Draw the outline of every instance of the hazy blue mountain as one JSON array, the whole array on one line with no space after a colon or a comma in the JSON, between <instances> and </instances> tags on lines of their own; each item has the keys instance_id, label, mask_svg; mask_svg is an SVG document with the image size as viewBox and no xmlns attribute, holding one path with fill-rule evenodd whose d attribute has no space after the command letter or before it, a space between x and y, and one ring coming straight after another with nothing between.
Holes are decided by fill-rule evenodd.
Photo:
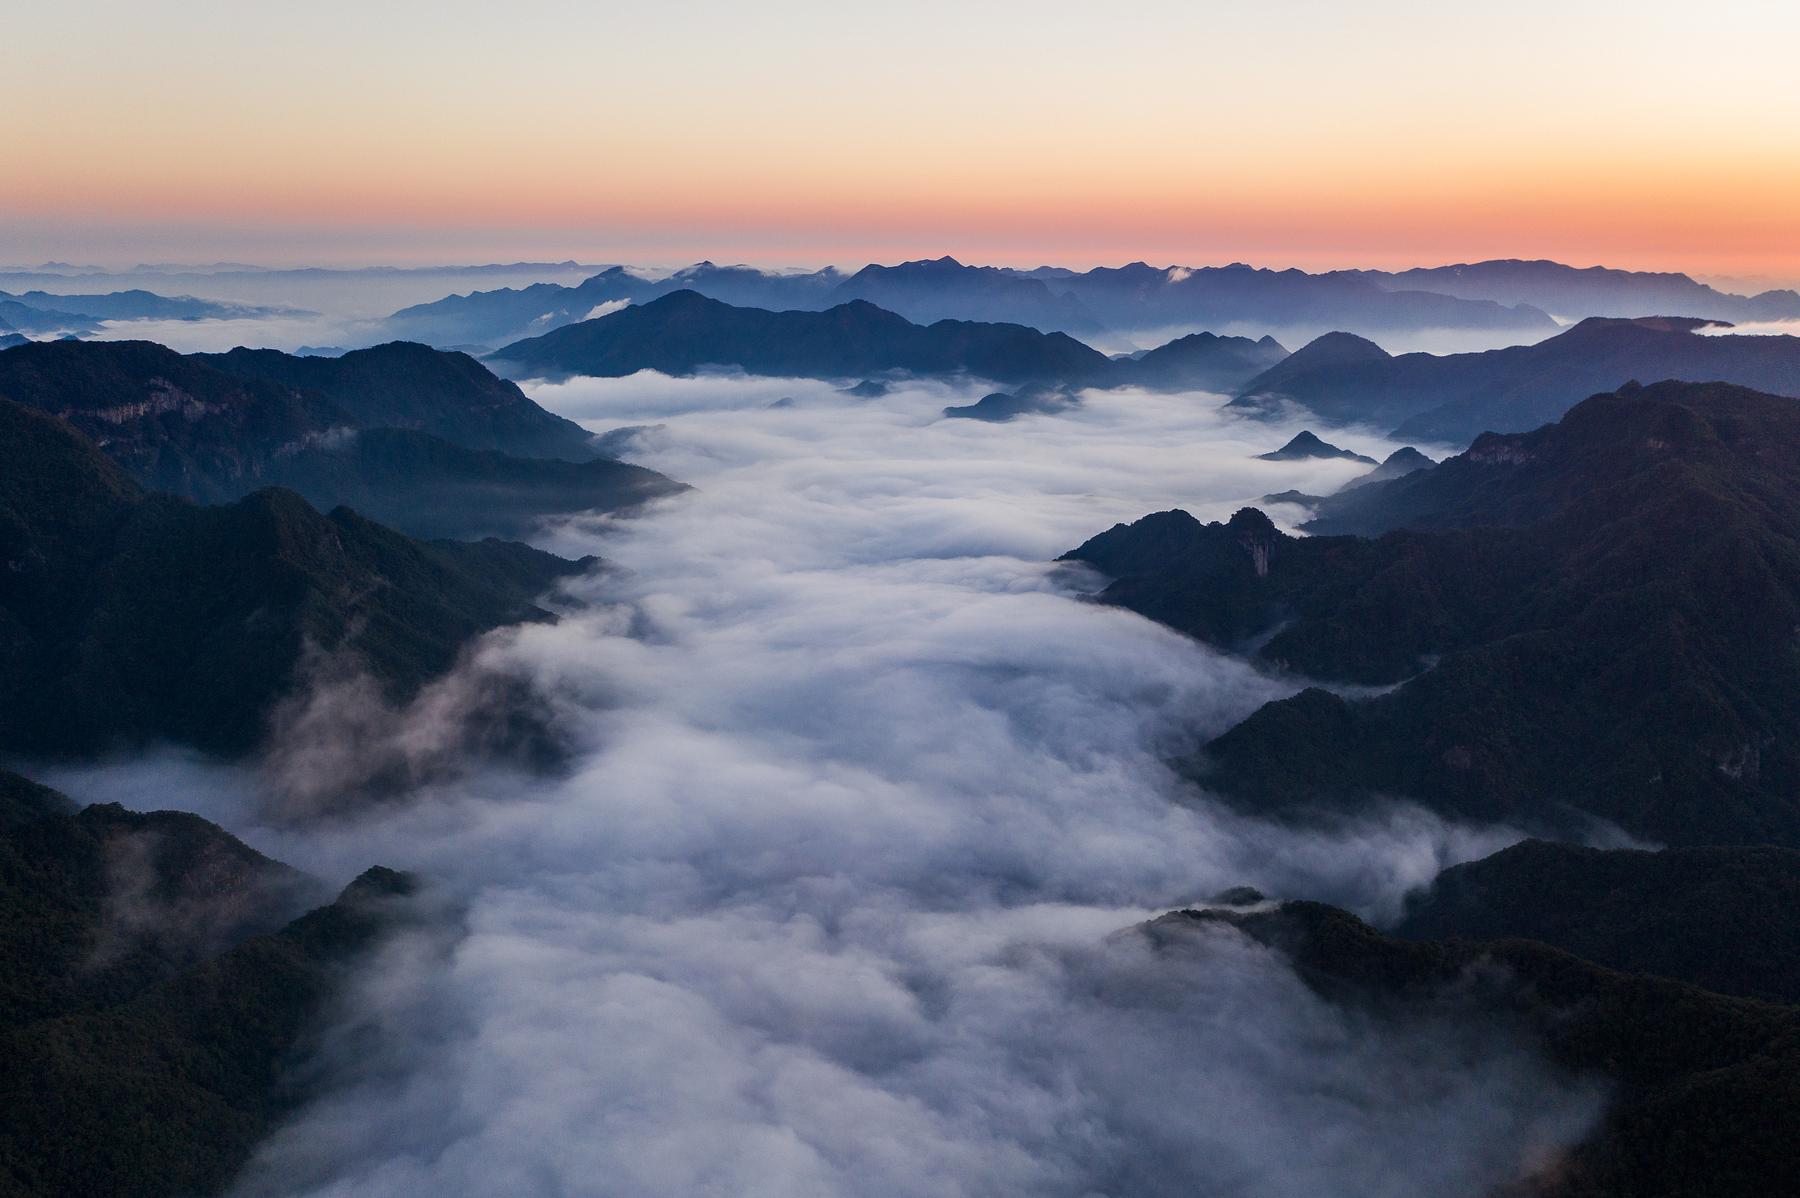
<instances>
[{"instance_id":1,"label":"hazy blue mountain","mask_svg":"<svg viewBox=\"0 0 1800 1198\"><path fill-rule=\"evenodd\" d=\"M1130 385L1156 390L1198 390L1229 394L1289 356L1288 351L1271 336L1254 339L1201 332L1184 336L1128 359L1119 360L1112 374L1112 385Z\"/></svg>"},{"instance_id":2,"label":"hazy blue mountain","mask_svg":"<svg viewBox=\"0 0 1800 1198\"><path fill-rule=\"evenodd\" d=\"M512 373L624 375L644 368L686 375L708 368L738 369L750 374L862 380L849 391L869 398L880 381L868 375L969 375L1006 383L1029 383L1062 389L1135 386L1165 390L1229 391L1286 353L1275 340L1193 334L1133 358L1110 359L1063 333L1046 334L1020 325L943 320L925 327L860 299L824 311L741 309L685 290L502 348L489 359Z\"/></svg>"},{"instance_id":3,"label":"hazy blue mountain","mask_svg":"<svg viewBox=\"0 0 1800 1198\"><path fill-rule=\"evenodd\" d=\"M1375 459L1325 442L1309 430L1303 430L1280 448L1256 456L1259 460L1274 461L1284 461L1330 459L1350 460L1376 466Z\"/></svg>"},{"instance_id":4,"label":"hazy blue mountain","mask_svg":"<svg viewBox=\"0 0 1800 1198\"><path fill-rule=\"evenodd\" d=\"M746 266L720 266L706 260L678 271L659 282L657 294L667 294L680 290L691 290L736 306L765 308L775 310L820 310L835 306L850 297L838 294L847 277L833 267L811 272L766 271Z\"/></svg>"},{"instance_id":5,"label":"hazy blue mountain","mask_svg":"<svg viewBox=\"0 0 1800 1198\"><path fill-rule=\"evenodd\" d=\"M987 394L973 404L948 406L942 411L946 418L972 419L992 423L1002 423L1026 414L1056 414L1078 403L1077 397L1064 390L1053 386L1025 387L1014 393L998 392Z\"/></svg>"},{"instance_id":6,"label":"hazy blue mountain","mask_svg":"<svg viewBox=\"0 0 1800 1198\"><path fill-rule=\"evenodd\" d=\"M1256 325L1266 329L1343 329L1373 335L1430 330L1478 330L1531 341L1556 331L1557 324L1538 309L1415 290L1397 290L1351 272L1324 274L1254 269L1246 266L1153 268L1143 263L1078 272L1060 268L1025 270L969 265L948 257L866 266L848 275L829 269L801 274L701 262L661 279L615 266L575 287L548 284L450 297L400 310L380 325L383 335L444 346L509 344L589 317L600 304L639 303L685 289L740 307L818 311L860 298L923 325L946 319L1012 324L1088 338L1105 332Z\"/></svg>"},{"instance_id":7,"label":"hazy blue mountain","mask_svg":"<svg viewBox=\"0 0 1800 1198\"><path fill-rule=\"evenodd\" d=\"M831 294L845 276L831 269L805 274L781 273L701 262L659 280L621 267L611 267L574 286L541 283L523 288L474 292L401 309L379 324L384 336L442 346L472 346L488 348L507 344L588 319L604 310L630 303L641 303L680 290L693 290L736 306L814 310L832 306Z\"/></svg>"},{"instance_id":8,"label":"hazy blue mountain","mask_svg":"<svg viewBox=\"0 0 1800 1198\"><path fill-rule=\"evenodd\" d=\"M134 289L100 294L61 294L35 290L19 294L0 293L0 301L13 301L40 312L69 315L94 321L153 319L174 319L185 320L251 318L273 315L282 310L250 305L225 303L184 296L164 296L146 290Z\"/></svg>"},{"instance_id":9,"label":"hazy blue mountain","mask_svg":"<svg viewBox=\"0 0 1800 1198\"><path fill-rule=\"evenodd\" d=\"M1653 316L1681 316L1741 322L1800 318L1800 292L1773 289L1751 297L1724 292L1679 273L1625 271L1600 267L1578 268L1547 260L1492 260L1394 272L1362 271L1357 273L1386 287L1424 290L1464 298L1534 306L1569 321L1596 316L1626 318Z\"/></svg>"},{"instance_id":10,"label":"hazy blue mountain","mask_svg":"<svg viewBox=\"0 0 1800 1198\"><path fill-rule=\"evenodd\" d=\"M1254 377L1242 387L1236 407L1265 406L1281 401L1298 402L1289 394L1292 390L1305 388L1308 380L1364 369L1375 369L1378 364L1390 361L1393 356L1373 341L1350 333L1334 332L1315 338Z\"/></svg>"},{"instance_id":11,"label":"hazy blue mountain","mask_svg":"<svg viewBox=\"0 0 1800 1198\"><path fill-rule=\"evenodd\" d=\"M1024 326L944 320L925 327L863 301L852 301L821 312L738 308L690 291L678 291L652 301L504 347L492 359L516 373L622 376L646 369L687 376L708 367L734 368L760 375L855 379L890 373L916 375L971 375L1003 382L1052 381L1079 383L1101 379L1112 365L1104 356L1064 334L1045 334Z\"/></svg>"},{"instance_id":12,"label":"hazy blue mountain","mask_svg":"<svg viewBox=\"0 0 1800 1198\"><path fill-rule=\"evenodd\" d=\"M1476 329L1498 332L1524 340L1540 338L1558 327L1550 317L1536 308L1452 297L1421 290L1393 290L1349 273L1310 274L1299 270L1268 270L1237 264L1221 267L1156 267L1136 262L1117 268L1097 268L1083 273L1034 275L1050 289L1074 299L1108 326L1117 329L1254 326L1270 329L1315 328L1344 330L1369 336L1426 329Z\"/></svg>"},{"instance_id":13,"label":"hazy blue mountain","mask_svg":"<svg viewBox=\"0 0 1800 1198\"><path fill-rule=\"evenodd\" d=\"M15 300L0 296L0 328L17 333L41 336L71 333L89 333L99 330L100 322L92 318L73 314L42 310L25 305Z\"/></svg>"},{"instance_id":14,"label":"hazy blue mountain","mask_svg":"<svg viewBox=\"0 0 1800 1198\"><path fill-rule=\"evenodd\" d=\"M907 262L892 266L868 265L839 284L832 293L834 303L862 299L922 325L944 320L1021 324L1043 331L1062 331L1079 337L1101 331L1104 325L1075 298L1055 291L1043 281L1000 268L968 266L948 257Z\"/></svg>"},{"instance_id":15,"label":"hazy blue mountain","mask_svg":"<svg viewBox=\"0 0 1800 1198\"><path fill-rule=\"evenodd\" d=\"M644 301L659 293L657 284L619 267L611 267L574 286L545 282L521 288L471 292L401 309L380 323L382 336L444 347L460 346L493 347L589 318L604 305Z\"/></svg>"},{"instance_id":16,"label":"hazy blue mountain","mask_svg":"<svg viewBox=\"0 0 1800 1198\"><path fill-rule=\"evenodd\" d=\"M1434 467L1438 463L1412 446L1405 446L1392 453L1371 471L1344 484L1339 493L1375 482L1383 482Z\"/></svg>"},{"instance_id":17,"label":"hazy blue mountain","mask_svg":"<svg viewBox=\"0 0 1800 1198\"><path fill-rule=\"evenodd\" d=\"M1393 427L1400 438L1466 444L1484 431L1519 432L1553 420L1584 397L1635 380L1723 381L1783 395L1800 395L1800 337L1701 334L1707 322L1682 318L1623 320L1593 318L1539 344L1474 353L1441 356L1419 353L1391 357L1336 335L1316 354L1311 344L1246 385L1232 406L1254 412L1285 404L1297 404L1336 424L1369 423Z\"/></svg>"}]
</instances>

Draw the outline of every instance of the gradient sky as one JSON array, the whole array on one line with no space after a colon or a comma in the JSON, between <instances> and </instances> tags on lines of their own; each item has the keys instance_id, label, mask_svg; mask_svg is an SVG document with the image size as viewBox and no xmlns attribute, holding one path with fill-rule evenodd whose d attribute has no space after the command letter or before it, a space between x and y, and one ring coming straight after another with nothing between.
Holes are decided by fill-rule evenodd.
<instances>
[{"instance_id":1,"label":"gradient sky","mask_svg":"<svg viewBox=\"0 0 1800 1198\"><path fill-rule=\"evenodd\" d=\"M307 5L183 0L24 5L6 15L0 57L9 102L0 185L0 261L235 260L350 263L564 257L675 263L700 257L781 264L857 263L948 252L981 262L1253 261L1277 266L1406 265L1506 255L1733 274L1800 277L1800 5L1744 0L1705 4L1634 0L1492 3L1138 0L1132 4L923 0L879 5L788 0L571 4L315 0Z\"/></svg>"}]
</instances>

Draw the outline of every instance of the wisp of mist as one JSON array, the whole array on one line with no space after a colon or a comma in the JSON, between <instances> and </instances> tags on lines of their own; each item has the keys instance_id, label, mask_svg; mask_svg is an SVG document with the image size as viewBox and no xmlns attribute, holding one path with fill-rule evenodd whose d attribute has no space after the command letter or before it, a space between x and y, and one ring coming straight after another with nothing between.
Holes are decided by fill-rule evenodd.
<instances>
[{"instance_id":1,"label":"wisp of mist","mask_svg":"<svg viewBox=\"0 0 1800 1198\"><path fill-rule=\"evenodd\" d=\"M264 821L251 778L164 762L210 814L277 856L338 879L374 862L418 870L460 910L456 933L401 939L365 972L312 1069L330 1084L257 1155L242 1194L1024 1195L1415 1196L1482 1192L1544 1161L1591 1126L1600 1097L1500 1029L1452 1018L1360 1015L1315 996L1276 955L1229 932L1195 933L1182 951L1155 949L1128 928L1236 885L1339 903L1379 920L1446 864L1487 854L1515 837L1505 829L1458 827L1399 803L1326 828L1265 824L1210 801L1165 764L1299 685L1084 597L1100 580L1050 560L1115 522L1177 506L1214 520L1272 490L1328 491L1362 470L1352 462L1256 462L1299 429L1226 416L1217 396L1093 393L1073 411L992 425L937 414L980 393L942 384L908 384L868 401L807 380L637 377L527 386L543 405L616 437L628 456L696 487L633 520L574 519L544 529L540 545L609 560L562 595L563 621L492 636L463 671L503 670L532 680L575 747L574 766L552 778L477 771L348 818ZM332 737L320 737L287 767L355 777ZM397 714L395 736L442 747L428 726L438 706ZM121 770L65 781L93 798L118 792ZM1331 439L1379 457L1393 447L1377 437L1334 431Z\"/></svg>"}]
</instances>

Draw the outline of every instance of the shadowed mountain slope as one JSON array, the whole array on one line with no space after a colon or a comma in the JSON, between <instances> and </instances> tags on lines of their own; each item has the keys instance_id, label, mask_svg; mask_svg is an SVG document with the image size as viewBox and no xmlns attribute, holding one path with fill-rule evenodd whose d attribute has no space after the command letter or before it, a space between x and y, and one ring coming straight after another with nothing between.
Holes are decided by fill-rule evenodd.
<instances>
[{"instance_id":1,"label":"shadowed mountain slope","mask_svg":"<svg viewBox=\"0 0 1800 1198\"><path fill-rule=\"evenodd\" d=\"M344 505L420 536L523 535L540 517L593 510L620 511L683 488L653 471L602 458L587 431L547 412L466 356L395 344L327 360L241 349L225 355L182 355L148 342L39 344L0 353L0 395L55 414L77 426L144 486L208 503L230 501L269 486L289 486L323 509ZM544 458L522 457L488 448L497 444L542 450Z\"/></svg>"},{"instance_id":2,"label":"shadowed mountain slope","mask_svg":"<svg viewBox=\"0 0 1800 1198\"><path fill-rule=\"evenodd\" d=\"M1595 318L1542 342L1477 353L1441 356L1419 353L1391 357L1371 344L1336 335L1308 345L1246 385L1231 406L1253 412L1293 403L1337 424L1369 424L1394 428L1397 438L1466 444L1484 431L1521 432L1555 420L1582 398L1636 380L1723 381L1782 395L1800 395L1800 338L1785 336L1704 335L1699 330L1709 322L1687 319L1612 320Z\"/></svg>"},{"instance_id":3,"label":"shadowed mountain slope","mask_svg":"<svg viewBox=\"0 0 1800 1198\"><path fill-rule=\"evenodd\" d=\"M1185 911L1160 917L1138 932L1164 953L1203 957L1216 936L1244 935L1283 954L1318 994L1374 1020L1409 1015L1506 1027L1576 1078L1607 1086L1608 1103L1598 1128L1570 1151L1538 1164L1520 1184L1503 1191L1511 1198L1756 1198L1784 1190L1800 1166L1794 1111L1800 1108L1800 1009L1724 996L1672 981L1613 972L1546 946L1523 940L1407 942L1382 935L1345 912L1316 903L1292 902L1264 912Z\"/></svg>"},{"instance_id":4,"label":"shadowed mountain slope","mask_svg":"<svg viewBox=\"0 0 1800 1198\"><path fill-rule=\"evenodd\" d=\"M499 451L523 457L588 460L595 456L590 434L573 422L551 414L533 402L515 384L497 377L467 354L434 350L421 345L397 342L332 357L294 356L271 350L237 349L222 355L195 355L198 359L239 378L265 381L319 396L350 415L359 425L419 430L468 448Z\"/></svg>"},{"instance_id":5,"label":"shadowed mountain slope","mask_svg":"<svg viewBox=\"0 0 1800 1198\"><path fill-rule=\"evenodd\" d=\"M1679 273L1627 271L1600 267L1578 268L1552 261L1494 260L1393 272L1366 271L1358 273L1385 286L1424 290L1466 299L1484 299L1506 304L1528 304L1568 320L1596 316L1630 318L1659 315L1682 316L1739 322L1800 318L1800 295L1791 290L1770 290L1751 297L1724 292Z\"/></svg>"},{"instance_id":6,"label":"shadowed mountain slope","mask_svg":"<svg viewBox=\"0 0 1800 1198\"><path fill-rule=\"evenodd\" d=\"M308 652L344 650L357 654L396 701L448 670L471 637L502 624L550 617L533 602L560 578L589 568L515 543L417 542L340 508L323 516L291 492L271 488L224 507L201 508L179 499L146 494L65 421L0 400L0 702L0 752L65 755L149 740L172 740L219 752L240 752L255 746L272 706L293 687Z\"/></svg>"},{"instance_id":7,"label":"shadowed mountain slope","mask_svg":"<svg viewBox=\"0 0 1800 1198\"><path fill-rule=\"evenodd\" d=\"M1044 334L1025 326L945 320L923 327L864 301L853 301L822 311L772 311L735 307L690 291L678 291L650 302L506 346L492 357L516 372L624 376L645 369L686 376L707 367L737 368L752 374L832 378L861 378L890 372L923 375L972 375L1004 382L1053 381L1083 383L1100 379L1111 365L1104 356L1064 334Z\"/></svg>"},{"instance_id":8,"label":"shadowed mountain slope","mask_svg":"<svg viewBox=\"0 0 1800 1198\"><path fill-rule=\"evenodd\" d=\"M1412 939L1527 939L1539 941L1613 969L1664 976L1723 993L1781 1003L1800 1003L1800 851L1769 846L1716 847L1647 851L1525 841L1482 860L1453 867L1441 873L1428 890L1413 897L1396 934Z\"/></svg>"},{"instance_id":9,"label":"shadowed mountain slope","mask_svg":"<svg viewBox=\"0 0 1800 1198\"><path fill-rule=\"evenodd\" d=\"M54 1196L202 1194L222 1191L274 1124L309 1094L300 1065L350 970L394 930L418 919L409 897L416 884L391 870L369 870L329 903L303 915L305 908L327 900L318 883L264 857L201 818L174 812L134 813L112 804L80 810L43 809L0 827L0 1188L7 1193ZM0 795L24 781L0 773Z\"/></svg>"},{"instance_id":10,"label":"shadowed mountain slope","mask_svg":"<svg viewBox=\"0 0 1800 1198\"><path fill-rule=\"evenodd\" d=\"M1250 646L1269 666L1324 680L1401 686L1365 700L1314 689L1265 707L1208 745L1202 760L1210 784L1261 810L1362 803L1372 796L1401 794L1451 814L1551 830L1577 828L1584 812L1669 844L1800 843L1800 465L1787 448L1800 441L1800 404L1731 387L1664 384L1586 400L1559 423L1525 435L1487 438L1439 467L1352 492L1429 494L1428 530L1398 531L1374 540L1345 536L1287 537L1252 509L1210 526L1177 511L1116 527L1069 554L1115 577L1101 597L1218 645Z\"/></svg>"}]
</instances>

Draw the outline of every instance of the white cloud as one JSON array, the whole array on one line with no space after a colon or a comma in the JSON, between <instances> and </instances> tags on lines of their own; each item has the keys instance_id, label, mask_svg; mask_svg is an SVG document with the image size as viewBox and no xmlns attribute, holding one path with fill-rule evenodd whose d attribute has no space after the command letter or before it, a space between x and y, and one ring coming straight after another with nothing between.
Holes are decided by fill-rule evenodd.
<instances>
[{"instance_id":1,"label":"white cloud","mask_svg":"<svg viewBox=\"0 0 1800 1198\"><path fill-rule=\"evenodd\" d=\"M590 320L605 316L630 306L630 299L616 299L603 302L597 305L581 319Z\"/></svg>"},{"instance_id":2,"label":"white cloud","mask_svg":"<svg viewBox=\"0 0 1800 1198\"><path fill-rule=\"evenodd\" d=\"M1225 936L1161 957L1117 929L1239 883L1390 915L1404 890L1512 838L1506 830L1458 828L1398 805L1331 829L1271 826L1186 789L1163 762L1293 687L1127 613L1080 601L1096 580L1047 561L1114 522L1176 505L1215 519L1270 489L1324 490L1363 469L1354 464L1256 462L1298 429L1224 417L1217 397L1098 393L1073 412L996 426L936 417L974 392L930 383L864 402L812 381L638 377L530 387L542 402L597 429L657 423L642 460L697 487L634 521L572 522L545 535L552 548L604 554L620 567L575 586L592 606L484 645L483 668L535 679L579 753L566 778L528 780L495 772L428 784L414 802L327 824L258 826L245 779L172 764L207 808L277 855L342 879L372 861L422 870L464 906L467 935L449 946L405 944L365 978L351 1017L379 1034L320 1060L336 1087L269 1144L241 1187L252 1194L964 1195L1423 1195L1480 1192L1585 1128L1597 1099L1497 1032L1456 1020L1367 1019L1324 1004L1269 952ZM436 750L449 695L438 689L413 740ZM302 743L315 777L357 777L326 759L332 737ZM117 773L62 781L95 798L122 783ZM1367 435L1330 437L1377 456L1392 446Z\"/></svg>"}]
</instances>

